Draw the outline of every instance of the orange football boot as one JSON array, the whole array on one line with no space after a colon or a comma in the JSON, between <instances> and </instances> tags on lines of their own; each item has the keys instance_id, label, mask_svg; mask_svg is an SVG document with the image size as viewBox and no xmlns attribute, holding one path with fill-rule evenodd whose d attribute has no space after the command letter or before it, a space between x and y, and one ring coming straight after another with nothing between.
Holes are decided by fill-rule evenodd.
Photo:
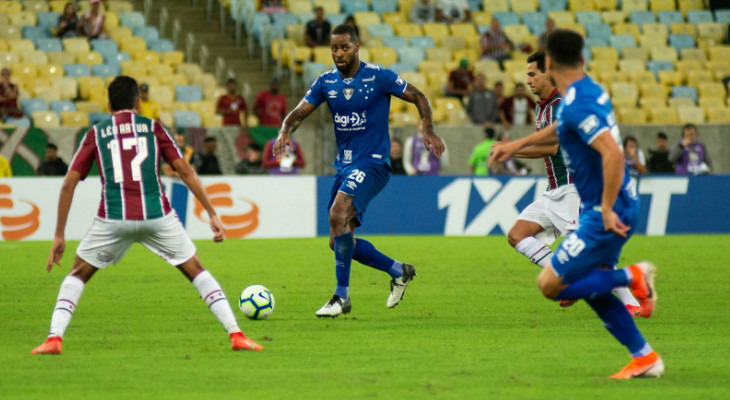
<instances>
[{"instance_id":1,"label":"orange football boot","mask_svg":"<svg viewBox=\"0 0 730 400\"><path fill-rule=\"evenodd\" d=\"M231 342L233 351L246 350L255 351L259 351L264 350L262 346L249 339L241 332L236 332L229 335Z\"/></svg>"},{"instance_id":2,"label":"orange football boot","mask_svg":"<svg viewBox=\"0 0 730 400\"><path fill-rule=\"evenodd\" d=\"M31 354L61 354L62 346L62 338L57 336L49 337L43 344L32 350Z\"/></svg>"},{"instance_id":3,"label":"orange football boot","mask_svg":"<svg viewBox=\"0 0 730 400\"><path fill-rule=\"evenodd\" d=\"M650 262L644 261L628 267L631 272L633 278L631 284L629 285L634 295L641 305L640 316L648 319L653 313L658 297L654 284L654 280L657 268Z\"/></svg>"},{"instance_id":4,"label":"orange football boot","mask_svg":"<svg viewBox=\"0 0 730 400\"><path fill-rule=\"evenodd\" d=\"M652 352L642 357L634 358L630 363L617 373L609 377L613 379L650 378L658 378L663 374L665 367L660 357L656 353L654 350Z\"/></svg>"}]
</instances>

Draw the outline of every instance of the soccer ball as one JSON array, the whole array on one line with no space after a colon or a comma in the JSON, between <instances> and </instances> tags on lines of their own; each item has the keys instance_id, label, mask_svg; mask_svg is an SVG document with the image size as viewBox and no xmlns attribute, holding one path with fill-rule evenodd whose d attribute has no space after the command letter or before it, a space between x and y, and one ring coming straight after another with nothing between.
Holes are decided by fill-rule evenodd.
<instances>
[{"instance_id":1,"label":"soccer ball","mask_svg":"<svg viewBox=\"0 0 730 400\"><path fill-rule=\"evenodd\" d=\"M262 285L251 285L242 291L239 301L239 307L243 314L250 319L261 320L268 318L273 312L275 305L275 300L273 294L267 288Z\"/></svg>"}]
</instances>

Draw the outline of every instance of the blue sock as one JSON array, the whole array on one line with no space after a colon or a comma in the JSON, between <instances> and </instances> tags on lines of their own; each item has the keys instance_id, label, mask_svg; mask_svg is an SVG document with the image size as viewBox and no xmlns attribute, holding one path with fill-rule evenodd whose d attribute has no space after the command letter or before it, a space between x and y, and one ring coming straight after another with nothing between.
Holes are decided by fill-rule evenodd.
<instances>
[{"instance_id":1,"label":"blue sock","mask_svg":"<svg viewBox=\"0 0 730 400\"><path fill-rule=\"evenodd\" d=\"M607 330L622 344L629 350L634 357L645 355L651 352L651 348L638 330L632 317L627 311L623 303L611 293L607 293L585 301L595 310L604 323Z\"/></svg>"},{"instance_id":2,"label":"blue sock","mask_svg":"<svg viewBox=\"0 0 730 400\"><path fill-rule=\"evenodd\" d=\"M629 282L628 272L625 268L620 270L595 270L584 276L574 281L569 283L569 286L559 293L556 299L561 300L567 299L571 300L582 299L591 299L610 292L616 287L626 286Z\"/></svg>"},{"instance_id":3,"label":"blue sock","mask_svg":"<svg viewBox=\"0 0 730 400\"><path fill-rule=\"evenodd\" d=\"M353 242L353 233L351 232L346 234L341 235L334 238L335 268L337 283L336 293L334 294L345 300L349 295L349 286L351 263L353 256L354 249Z\"/></svg>"},{"instance_id":4,"label":"blue sock","mask_svg":"<svg viewBox=\"0 0 730 400\"><path fill-rule=\"evenodd\" d=\"M403 275L402 263L395 261L377 250L371 243L364 239L358 238L356 241L354 252L352 258L363 264L387 273L394 279Z\"/></svg>"}]
</instances>

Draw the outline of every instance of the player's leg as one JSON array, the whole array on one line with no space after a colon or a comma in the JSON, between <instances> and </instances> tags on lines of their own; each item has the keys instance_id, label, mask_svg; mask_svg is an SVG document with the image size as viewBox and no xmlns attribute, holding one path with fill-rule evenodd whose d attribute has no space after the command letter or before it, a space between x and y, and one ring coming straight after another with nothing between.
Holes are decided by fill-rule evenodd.
<instances>
[{"instance_id":1,"label":"player's leg","mask_svg":"<svg viewBox=\"0 0 730 400\"><path fill-rule=\"evenodd\" d=\"M546 266L552 254L551 249L544 243L536 238L535 236L544 230L543 226L535 222L523 219L518 219L509 231L507 236L509 244L526 257L533 263L542 268Z\"/></svg>"}]
</instances>

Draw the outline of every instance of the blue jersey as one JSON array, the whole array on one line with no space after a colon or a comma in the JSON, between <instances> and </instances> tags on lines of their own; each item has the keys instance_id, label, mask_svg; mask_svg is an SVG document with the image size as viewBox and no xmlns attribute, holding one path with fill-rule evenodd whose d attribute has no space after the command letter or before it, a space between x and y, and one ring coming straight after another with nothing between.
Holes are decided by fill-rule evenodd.
<instances>
[{"instance_id":1,"label":"blue jersey","mask_svg":"<svg viewBox=\"0 0 730 400\"><path fill-rule=\"evenodd\" d=\"M559 140L568 169L575 181L584 209L599 210L603 189L603 175L602 156L589 145L597 136L608 131L621 148L621 139L609 96L596 82L587 76L569 87L558 111L558 123L557 128ZM614 207L617 214L624 215L627 210L637 207L638 200L635 184L631 182L627 167L624 173L624 179Z\"/></svg>"},{"instance_id":2,"label":"blue jersey","mask_svg":"<svg viewBox=\"0 0 730 400\"><path fill-rule=\"evenodd\" d=\"M338 151L334 166L339 170L355 162L361 163L390 164L390 138L388 125L391 95L400 96L405 90L407 83L394 72L372 64L360 62L359 69L352 78L343 79L339 71L334 69L320 75L305 95L304 100L317 107L326 100L332 114Z\"/></svg>"}]
</instances>

